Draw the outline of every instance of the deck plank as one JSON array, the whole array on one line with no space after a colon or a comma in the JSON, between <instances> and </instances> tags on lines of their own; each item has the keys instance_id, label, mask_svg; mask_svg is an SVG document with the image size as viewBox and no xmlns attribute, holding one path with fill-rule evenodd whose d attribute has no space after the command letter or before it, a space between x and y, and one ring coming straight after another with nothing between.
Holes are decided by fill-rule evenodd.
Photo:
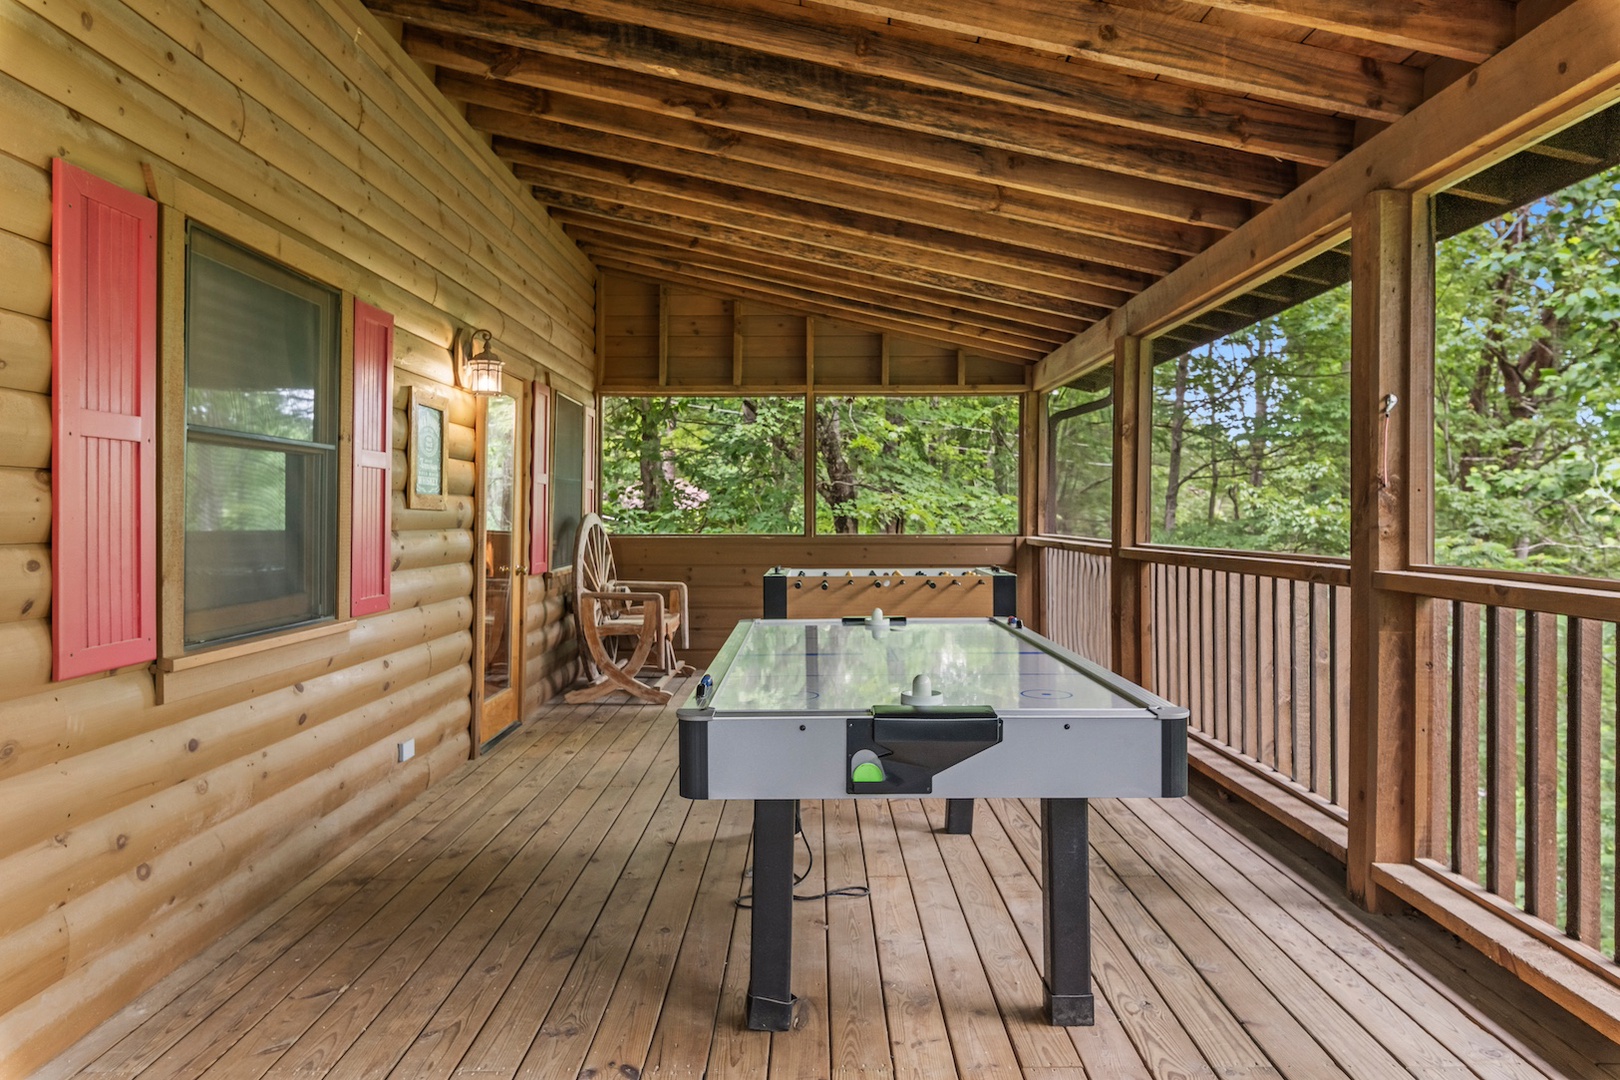
<instances>
[{"instance_id":1,"label":"deck plank","mask_svg":"<svg viewBox=\"0 0 1620 1080\"><path fill-rule=\"evenodd\" d=\"M894 1074L897 1080L946 1080L958 1076L940 998L925 951L918 946L922 939L921 924L910 881L906 877L890 802L882 800L861 800L856 804L867 865Z\"/></svg>"},{"instance_id":2,"label":"deck plank","mask_svg":"<svg viewBox=\"0 0 1620 1080\"><path fill-rule=\"evenodd\" d=\"M124 1012L144 1012L146 1000L163 1001L141 1025L131 1029L85 1069L91 1074L132 1076L148 1068L228 1001L238 1010L243 1003L234 998L289 948L289 943L326 924L338 910L364 890L379 895L391 885L402 887L416 860L438 852L448 835L455 835L511 789L535 773L558 770L596 735L596 730L577 715L545 731L526 732L521 748L515 745L498 767L464 768L407 806L290 892L261 916L234 932Z\"/></svg>"},{"instance_id":3,"label":"deck plank","mask_svg":"<svg viewBox=\"0 0 1620 1080\"><path fill-rule=\"evenodd\" d=\"M1095 1027L1054 1030L1041 1019L1040 808L1035 800L984 800L971 836L940 833L943 809L936 801L839 800L804 804L805 840L815 867L796 892L867 883L872 894L795 903L794 991L804 999L796 1030L775 1034L745 1030L750 921L734 900L749 889L750 802L690 803L678 794L670 707L553 704L532 724L398 813L49 1066L42 1080L90 1077L467 1080L528 1076L609 1080L923 1080L991 1076L1044 1080L1458 1078L1616 1077L1620 1047L1546 1003L1530 1003L1510 978L1421 920L1372 917L1348 904L1333 868L1248 811L1187 800L1092 802Z\"/></svg>"}]
</instances>

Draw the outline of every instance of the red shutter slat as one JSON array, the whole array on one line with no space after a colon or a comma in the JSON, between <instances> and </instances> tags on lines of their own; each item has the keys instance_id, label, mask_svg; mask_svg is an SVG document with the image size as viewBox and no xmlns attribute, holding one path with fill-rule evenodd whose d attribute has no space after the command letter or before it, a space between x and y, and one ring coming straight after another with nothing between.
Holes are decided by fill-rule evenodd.
<instances>
[{"instance_id":1,"label":"red shutter slat","mask_svg":"<svg viewBox=\"0 0 1620 1080\"><path fill-rule=\"evenodd\" d=\"M391 494L390 487L394 316L357 300L354 304L353 450L351 540L351 614L357 617L388 610L391 604Z\"/></svg>"},{"instance_id":2,"label":"red shutter slat","mask_svg":"<svg viewBox=\"0 0 1620 1080\"><path fill-rule=\"evenodd\" d=\"M551 388L536 383L533 388L533 421L531 425L532 481L530 503L530 531L529 573L538 574L548 570L550 503L550 439L549 435Z\"/></svg>"},{"instance_id":3,"label":"red shutter slat","mask_svg":"<svg viewBox=\"0 0 1620 1080\"><path fill-rule=\"evenodd\" d=\"M157 204L56 158L53 162L52 305L52 579L53 678L61 680L156 658L156 570Z\"/></svg>"}]
</instances>

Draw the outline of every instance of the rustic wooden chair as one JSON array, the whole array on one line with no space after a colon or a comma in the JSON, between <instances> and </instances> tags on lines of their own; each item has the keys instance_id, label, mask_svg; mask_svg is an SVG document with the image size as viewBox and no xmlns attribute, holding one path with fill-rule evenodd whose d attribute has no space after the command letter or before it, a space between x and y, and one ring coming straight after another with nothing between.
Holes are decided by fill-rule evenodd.
<instances>
[{"instance_id":1,"label":"rustic wooden chair","mask_svg":"<svg viewBox=\"0 0 1620 1080\"><path fill-rule=\"evenodd\" d=\"M621 690L646 703L663 704L672 697L665 685L675 677L691 674L693 669L676 658L674 637L678 633L682 650L688 647L687 587L684 582L625 581L618 578L605 525L596 514L586 514L579 527L574 568L573 603L579 633L581 661L591 683L564 695L569 703L589 702ZM651 668L656 677L649 683L637 678L644 668Z\"/></svg>"}]
</instances>

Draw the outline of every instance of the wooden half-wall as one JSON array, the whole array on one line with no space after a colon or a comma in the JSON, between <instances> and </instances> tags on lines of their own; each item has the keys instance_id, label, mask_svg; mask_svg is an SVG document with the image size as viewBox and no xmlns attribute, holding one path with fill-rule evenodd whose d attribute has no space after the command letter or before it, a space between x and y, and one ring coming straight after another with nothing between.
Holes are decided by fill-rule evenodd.
<instances>
[{"instance_id":1,"label":"wooden half-wall","mask_svg":"<svg viewBox=\"0 0 1620 1080\"><path fill-rule=\"evenodd\" d=\"M594 372L595 271L368 12L353 0L220 0L207 7L154 0L89 0L69 7L36 0L0 0L0 538L0 1077L25 1076L163 975L468 758L475 615L475 402L454 387L449 349L456 326L489 327L514 373L587 399ZM51 677L51 160L56 156L161 203L166 221L195 220L396 317L392 608L274 648L161 672L146 664L55 684ZM406 387L426 381L450 393L448 495L444 510L409 510L402 499ZM566 574L529 578L525 673L534 703L571 675L572 633L562 611ZM160 300L165 364L175 363L173 292ZM415 759L396 762L396 742L415 739Z\"/></svg>"},{"instance_id":2,"label":"wooden half-wall","mask_svg":"<svg viewBox=\"0 0 1620 1080\"><path fill-rule=\"evenodd\" d=\"M683 658L697 665L711 661L739 619L762 617L763 576L771 567L816 568L944 568L990 566L1014 567L1017 543L1012 536L957 537L953 536L764 537L758 536L617 536L611 539L615 561L620 577L643 580L678 580L688 583L691 614L691 644ZM1020 610L1029 610L1027 584L1020 581Z\"/></svg>"}]
</instances>

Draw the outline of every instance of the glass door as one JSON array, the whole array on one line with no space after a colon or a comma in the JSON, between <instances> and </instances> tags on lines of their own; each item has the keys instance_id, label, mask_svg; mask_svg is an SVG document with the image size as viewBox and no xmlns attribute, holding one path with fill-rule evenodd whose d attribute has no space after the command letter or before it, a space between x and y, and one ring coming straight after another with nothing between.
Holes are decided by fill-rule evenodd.
<instances>
[{"instance_id":1,"label":"glass door","mask_svg":"<svg viewBox=\"0 0 1620 1080\"><path fill-rule=\"evenodd\" d=\"M475 740L480 749L513 727L521 720L523 595L527 568L522 564L527 550L524 468L524 383L508 375L503 378L503 394L483 398L479 419L479 457L478 590L481 601L480 681Z\"/></svg>"}]
</instances>

